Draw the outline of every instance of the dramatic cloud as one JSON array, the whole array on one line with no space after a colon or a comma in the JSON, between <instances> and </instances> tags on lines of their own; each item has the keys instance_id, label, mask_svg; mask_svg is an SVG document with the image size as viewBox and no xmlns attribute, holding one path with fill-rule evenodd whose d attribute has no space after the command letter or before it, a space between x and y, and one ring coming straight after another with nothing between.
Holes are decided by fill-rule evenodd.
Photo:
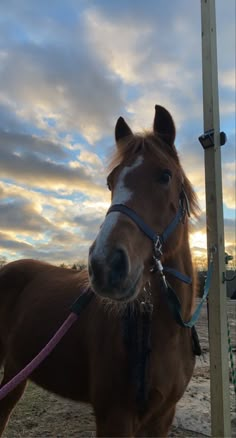
<instances>
[{"instance_id":1,"label":"dramatic cloud","mask_svg":"<svg viewBox=\"0 0 236 438\"><path fill-rule=\"evenodd\" d=\"M0 80L5 86L1 93L3 97L15 103L18 113L23 115L26 120L31 118L31 110L35 115L35 119L39 121L39 127L41 127L45 118L52 119L60 131L78 131L90 141L94 141L106 133L109 133L112 126L111 107L116 114L124 103L121 97L120 87L115 78L111 76L106 68L97 58L85 40L83 34L78 29L74 29L75 44L70 41L70 46L58 45L51 42L39 44L34 41L10 43L0 71Z\"/></svg>"},{"instance_id":2,"label":"dramatic cloud","mask_svg":"<svg viewBox=\"0 0 236 438\"><path fill-rule=\"evenodd\" d=\"M0 244L1 248L8 250L11 255L12 251L15 254L19 252L22 253L23 251L32 249L32 245L26 243L18 240L17 238L12 239L6 234L0 233Z\"/></svg>"},{"instance_id":3,"label":"dramatic cloud","mask_svg":"<svg viewBox=\"0 0 236 438\"><path fill-rule=\"evenodd\" d=\"M57 158L62 160L66 158L66 155L61 146L61 145L55 143L46 138L42 138L32 135L19 132L9 132L0 130L0 151L2 152L5 150L9 152L11 151L16 154L26 153L30 153L34 150L34 154L38 154L45 157Z\"/></svg>"},{"instance_id":4,"label":"dramatic cloud","mask_svg":"<svg viewBox=\"0 0 236 438\"><path fill-rule=\"evenodd\" d=\"M67 187L72 190L76 190L86 192L92 191L99 194L104 190L100 187L92 182L91 178L87 171L83 168L79 167L75 169L69 167L63 164L59 164L52 161L42 159L33 154L18 155L17 153L12 154L2 151L1 154L0 171L0 175L4 178L12 179L24 184L29 184L32 186L46 188L47 190Z\"/></svg>"},{"instance_id":5,"label":"dramatic cloud","mask_svg":"<svg viewBox=\"0 0 236 438\"><path fill-rule=\"evenodd\" d=\"M24 201L18 200L11 201L5 202L0 205L0 225L1 229L8 230L14 230L18 232L22 232L37 233L42 231L49 230L53 228L52 224L47 220L45 219L37 212L32 203Z\"/></svg>"},{"instance_id":6,"label":"dramatic cloud","mask_svg":"<svg viewBox=\"0 0 236 438\"><path fill-rule=\"evenodd\" d=\"M113 134L117 117L124 116L134 131L151 128L154 116L154 105L158 103L166 107L173 115L177 130L176 144L185 170L197 193L202 213L192 229L191 244L196 254L201 257L206 255L205 217L204 152L197 138L203 131L201 53L201 24L200 3L181 0L177 3L167 0L145 2L138 0L134 3L125 1L95 0L88 1L62 0L55 6L54 2L22 0L1 0L0 11L0 228L0 255L10 258L31 257L59 263L71 263L87 258L88 247L98 231L110 202L110 195L106 188L106 168L114 141ZM221 127L227 134L228 142L222 149L222 162L226 250L233 254L235 243L235 20L235 0L217 1L219 88Z\"/></svg>"}]
</instances>

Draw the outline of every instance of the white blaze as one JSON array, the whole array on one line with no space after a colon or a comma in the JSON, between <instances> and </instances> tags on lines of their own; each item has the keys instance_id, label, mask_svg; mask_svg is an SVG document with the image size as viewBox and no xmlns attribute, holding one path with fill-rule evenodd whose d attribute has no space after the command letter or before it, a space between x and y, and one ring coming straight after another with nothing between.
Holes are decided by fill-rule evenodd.
<instances>
[{"instance_id":1,"label":"white blaze","mask_svg":"<svg viewBox=\"0 0 236 438\"><path fill-rule=\"evenodd\" d=\"M119 176L113 195L112 205L117 204L124 204L132 198L132 194L131 190L126 187L124 182L126 177L130 172L131 174L133 170L141 165L143 161L143 157L142 156L138 156L134 163L130 166L128 166L124 167Z\"/></svg>"},{"instance_id":2,"label":"white blaze","mask_svg":"<svg viewBox=\"0 0 236 438\"><path fill-rule=\"evenodd\" d=\"M132 165L124 167L120 174L113 194L112 205L117 204L124 204L128 201L132 199L132 194L133 194L131 190L125 186L125 179L128 174L132 173L133 170L141 165L143 161L143 157L139 155ZM97 237L94 252L97 256L102 257L104 253L104 249L108 238L112 230L116 224L119 216L120 212L113 212L106 216L105 220Z\"/></svg>"}]
</instances>

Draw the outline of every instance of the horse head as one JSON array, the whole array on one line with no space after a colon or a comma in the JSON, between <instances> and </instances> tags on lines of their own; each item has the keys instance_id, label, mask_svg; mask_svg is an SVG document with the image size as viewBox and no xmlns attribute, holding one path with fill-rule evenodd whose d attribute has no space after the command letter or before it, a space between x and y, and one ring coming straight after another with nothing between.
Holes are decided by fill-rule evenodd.
<instances>
[{"instance_id":1,"label":"horse head","mask_svg":"<svg viewBox=\"0 0 236 438\"><path fill-rule=\"evenodd\" d=\"M107 183L111 193L111 205L95 241L90 248L88 262L90 283L97 294L118 301L128 301L136 298L149 279L154 255L162 262L178 254L185 243L187 228L186 214L196 206L196 202L192 188L182 169L174 143L175 139L175 127L172 117L166 109L160 106L156 105L152 132L135 135L122 117L118 119L115 129L116 151L111 164L112 169L107 179Z\"/></svg>"}]
</instances>

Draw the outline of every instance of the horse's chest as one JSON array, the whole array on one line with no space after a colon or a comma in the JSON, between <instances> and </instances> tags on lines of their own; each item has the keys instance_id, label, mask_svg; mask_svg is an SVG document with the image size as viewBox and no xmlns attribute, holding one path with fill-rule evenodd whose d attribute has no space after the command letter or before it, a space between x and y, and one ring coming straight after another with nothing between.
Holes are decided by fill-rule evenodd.
<instances>
[{"instance_id":1,"label":"horse's chest","mask_svg":"<svg viewBox=\"0 0 236 438\"><path fill-rule=\"evenodd\" d=\"M169 347L163 351L159 349L152 351L150 356L149 367L147 371L148 375L148 382L149 400L156 404L157 403L165 402L169 398L178 401L182 396L188 384L193 372L195 362L195 358L187 342L184 353L179 345L171 346L171 342Z\"/></svg>"},{"instance_id":2,"label":"horse's chest","mask_svg":"<svg viewBox=\"0 0 236 438\"><path fill-rule=\"evenodd\" d=\"M139 357L139 361L135 364L133 364L133 383L135 387L136 400L140 411L151 411L158 406L159 407L169 399L176 402L181 398L185 390L192 375L194 364L194 357L189 348L186 348L185 354L182 354L181 348L175 345L172 347L170 342L169 348L163 349L159 348L148 351L147 354Z\"/></svg>"}]
</instances>

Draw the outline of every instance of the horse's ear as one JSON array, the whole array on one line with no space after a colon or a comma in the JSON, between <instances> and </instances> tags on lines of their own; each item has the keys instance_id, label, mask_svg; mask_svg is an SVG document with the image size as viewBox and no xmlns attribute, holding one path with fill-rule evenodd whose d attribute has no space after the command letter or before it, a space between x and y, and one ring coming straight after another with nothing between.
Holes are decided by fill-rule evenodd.
<instances>
[{"instance_id":1,"label":"horse's ear","mask_svg":"<svg viewBox=\"0 0 236 438\"><path fill-rule=\"evenodd\" d=\"M154 132L155 132L168 144L172 146L173 146L176 134L175 125L171 116L169 112L163 107L159 105L155 105L155 115L153 127Z\"/></svg>"},{"instance_id":2,"label":"horse's ear","mask_svg":"<svg viewBox=\"0 0 236 438\"><path fill-rule=\"evenodd\" d=\"M116 142L117 142L128 136L134 135L133 134L131 130L123 118L124 117L119 117L116 124L115 131L115 138Z\"/></svg>"}]
</instances>

